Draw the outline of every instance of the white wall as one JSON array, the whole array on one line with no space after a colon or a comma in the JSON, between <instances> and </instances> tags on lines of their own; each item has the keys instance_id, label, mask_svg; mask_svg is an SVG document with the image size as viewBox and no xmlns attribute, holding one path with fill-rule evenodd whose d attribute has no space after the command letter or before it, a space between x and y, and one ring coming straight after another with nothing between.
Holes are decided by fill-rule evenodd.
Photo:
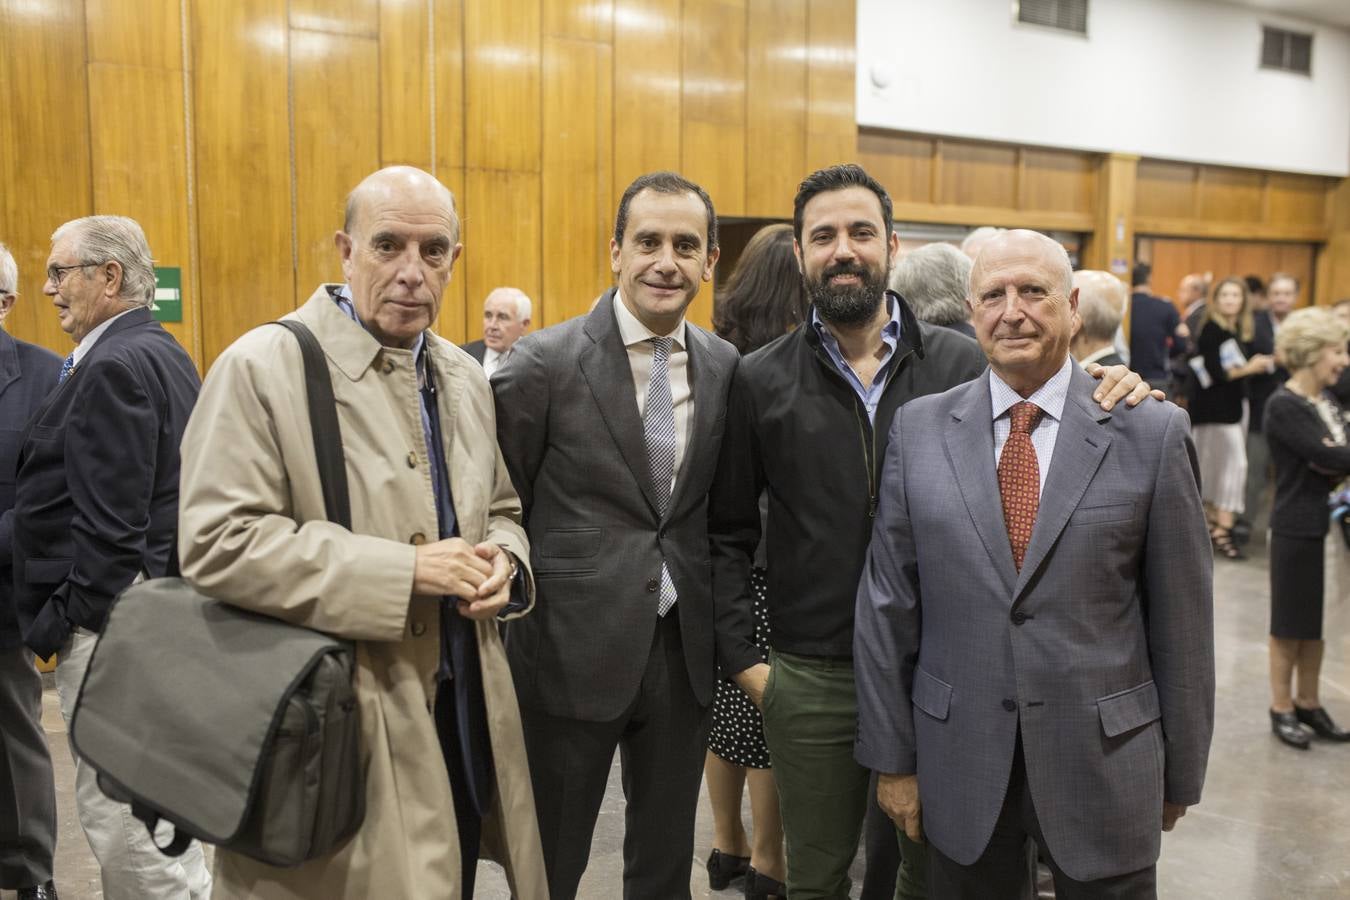
<instances>
[{"instance_id":1,"label":"white wall","mask_svg":"<svg viewBox=\"0 0 1350 900\"><path fill-rule=\"evenodd\" d=\"M858 0L857 115L859 125L1024 144L1133 153L1151 157L1338 176L1350 175L1350 31L1203 0L1090 0L1088 38L1013 23L1011 0ZM1262 23L1314 32L1312 78L1258 68Z\"/></svg>"}]
</instances>

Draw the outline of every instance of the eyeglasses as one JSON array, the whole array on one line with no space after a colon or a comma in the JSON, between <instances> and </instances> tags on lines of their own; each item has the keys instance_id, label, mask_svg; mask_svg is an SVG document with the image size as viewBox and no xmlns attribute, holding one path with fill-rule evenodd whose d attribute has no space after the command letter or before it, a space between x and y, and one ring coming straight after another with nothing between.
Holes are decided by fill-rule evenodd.
<instances>
[{"instance_id":1,"label":"eyeglasses","mask_svg":"<svg viewBox=\"0 0 1350 900\"><path fill-rule=\"evenodd\" d=\"M102 265L100 262L82 262L82 263L64 266L49 266L46 271L47 278L56 288L60 288L64 279L64 273L70 270Z\"/></svg>"}]
</instances>

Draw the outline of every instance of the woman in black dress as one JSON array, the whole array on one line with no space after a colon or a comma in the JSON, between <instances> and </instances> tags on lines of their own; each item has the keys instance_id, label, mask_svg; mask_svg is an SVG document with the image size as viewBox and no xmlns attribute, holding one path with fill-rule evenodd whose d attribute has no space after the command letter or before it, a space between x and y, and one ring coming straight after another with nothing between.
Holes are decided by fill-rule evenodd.
<instances>
[{"instance_id":1,"label":"woman in black dress","mask_svg":"<svg viewBox=\"0 0 1350 900\"><path fill-rule=\"evenodd\" d=\"M1350 741L1350 733L1339 728L1319 702L1318 685L1323 653L1324 544L1329 528L1329 495L1350 472L1349 419L1330 391L1350 362L1347 344L1350 330L1326 309L1303 309L1290 314L1277 333L1276 352L1292 376L1269 398L1265 410L1266 430L1276 471L1276 491L1270 519L1271 628L1270 637L1271 722L1274 733L1286 744L1303 750L1309 747L1308 728L1319 737L1335 741ZM1291 689L1297 675L1297 691Z\"/></svg>"},{"instance_id":2,"label":"woman in black dress","mask_svg":"<svg viewBox=\"0 0 1350 900\"><path fill-rule=\"evenodd\" d=\"M783 834L777 797L759 711L740 687L724 677L718 684L714 700L705 775L714 821L714 845L707 863L710 885L715 890L726 888L734 878L745 875L745 897L750 899L785 896ZM759 230L746 246L723 292L719 293L713 318L716 333L747 354L793 330L802 322L809 306L794 254L791 225L771 225ZM766 577L762 539L749 578L756 624L755 638L765 662L769 646L769 624L766 618ZM749 783L753 833L748 841L741 819L741 801L745 784ZM761 497L761 520L765 501Z\"/></svg>"}]
</instances>

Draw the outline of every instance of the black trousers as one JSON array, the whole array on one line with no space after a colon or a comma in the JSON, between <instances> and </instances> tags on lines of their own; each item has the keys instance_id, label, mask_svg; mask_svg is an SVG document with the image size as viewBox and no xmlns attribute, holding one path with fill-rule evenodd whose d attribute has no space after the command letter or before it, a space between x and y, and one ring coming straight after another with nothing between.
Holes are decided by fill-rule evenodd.
<instances>
[{"instance_id":1,"label":"black trousers","mask_svg":"<svg viewBox=\"0 0 1350 900\"><path fill-rule=\"evenodd\" d=\"M1086 882L1073 880L1060 869L1047 847L1027 782L1022 743L1019 735L1005 800L988 846L981 857L972 865L964 866L948 858L930 842L929 847L928 886L930 900L1024 900L1030 887L1027 842L1032 839L1052 872L1057 900L1156 900L1156 865L1118 876Z\"/></svg>"},{"instance_id":2,"label":"black trousers","mask_svg":"<svg viewBox=\"0 0 1350 900\"><path fill-rule=\"evenodd\" d=\"M435 705L435 720L442 751L451 785L460 848L463 900L472 900L480 849L482 825L481 817L472 800L469 775L466 771L461 748L453 682L443 681L438 684Z\"/></svg>"},{"instance_id":3,"label":"black trousers","mask_svg":"<svg viewBox=\"0 0 1350 900\"><path fill-rule=\"evenodd\" d=\"M25 648L0 649L0 887L11 890L43 884L53 877L53 858L56 836L56 804L52 763L46 738L40 724L42 697L41 677L34 667L33 653Z\"/></svg>"},{"instance_id":4,"label":"black trousers","mask_svg":"<svg viewBox=\"0 0 1350 900\"><path fill-rule=\"evenodd\" d=\"M521 712L540 828L544 861L552 900L574 899L589 857L592 838L616 749L620 751L626 808L625 815L623 897L627 900L678 900L690 897L690 864L694 851L694 829L711 709L699 703L690 686L680 636L677 610L657 622L647 665L637 696L621 716L611 721L595 722L554 716L524 707Z\"/></svg>"}]
</instances>

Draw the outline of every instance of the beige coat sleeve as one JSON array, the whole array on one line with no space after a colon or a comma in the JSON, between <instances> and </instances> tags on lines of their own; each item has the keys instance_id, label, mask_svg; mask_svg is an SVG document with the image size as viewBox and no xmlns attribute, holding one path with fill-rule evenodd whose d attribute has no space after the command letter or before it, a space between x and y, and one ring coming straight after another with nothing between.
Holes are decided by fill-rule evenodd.
<instances>
[{"instance_id":1,"label":"beige coat sleeve","mask_svg":"<svg viewBox=\"0 0 1350 900\"><path fill-rule=\"evenodd\" d=\"M353 533L326 520L304 394L300 352L290 335L281 328L257 328L226 351L211 368L183 439L179 547L183 576L201 591L223 601L345 638L364 640L397 640L403 636L412 589L415 548L397 540ZM353 509L354 522L361 522L360 510Z\"/></svg>"}]
</instances>

